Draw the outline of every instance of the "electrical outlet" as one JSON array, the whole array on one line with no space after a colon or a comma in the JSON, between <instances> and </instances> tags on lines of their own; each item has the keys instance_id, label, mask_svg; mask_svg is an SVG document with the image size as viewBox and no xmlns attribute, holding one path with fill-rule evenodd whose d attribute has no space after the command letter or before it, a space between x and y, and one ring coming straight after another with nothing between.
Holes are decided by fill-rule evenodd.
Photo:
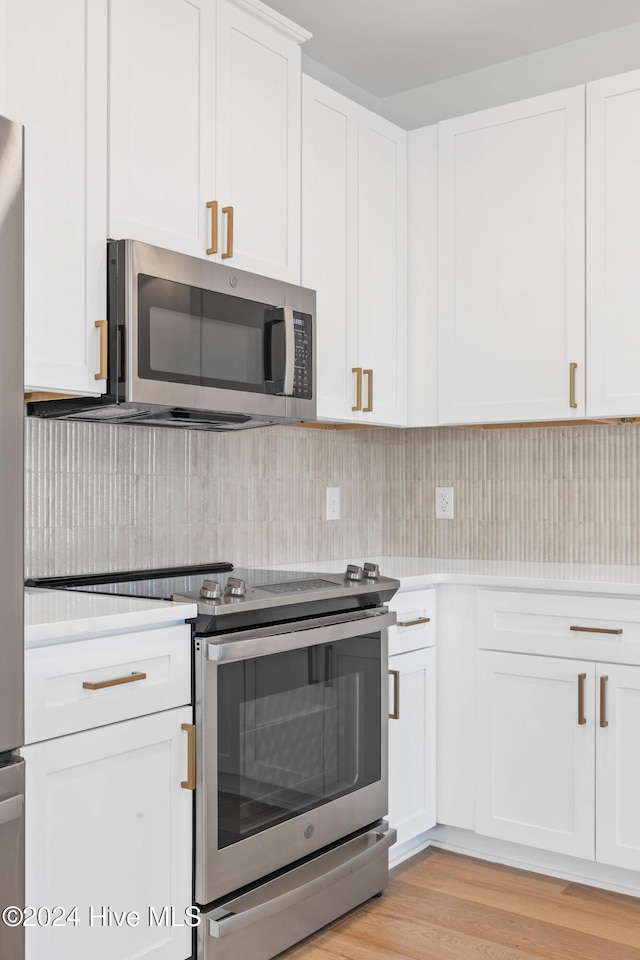
<instances>
[{"instance_id":1,"label":"electrical outlet","mask_svg":"<svg viewBox=\"0 0 640 960\"><path fill-rule=\"evenodd\" d=\"M435 487L435 519L454 519L454 487Z\"/></svg>"},{"instance_id":2,"label":"electrical outlet","mask_svg":"<svg viewBox=\"0 0 640 960\"><path fill-rule=\"evenodd\" d=\"M340 520L340 499L341 487L335 487L327 486L326 491L326 520Z\"/></svg>"}]
</instances>

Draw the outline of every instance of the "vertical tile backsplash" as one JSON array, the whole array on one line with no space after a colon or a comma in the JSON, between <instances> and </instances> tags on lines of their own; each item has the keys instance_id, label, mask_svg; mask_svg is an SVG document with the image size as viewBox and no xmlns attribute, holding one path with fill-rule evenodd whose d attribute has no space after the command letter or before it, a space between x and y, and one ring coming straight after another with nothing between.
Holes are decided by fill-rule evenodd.
<instances>
[{"instance_id":1,"label":"vertical tile backsplash","mask_svg":"<svg viewBox=\"0 0 640 960\"><path fill-rule=\"evenodd\" d=\"M640 563L640 424L493 430L450 429L333 431L279 427L228 434L35 420L26 421L26 574L33 576L194 563L222 558L240 564L262 565L347 556L383 554L614 563ZM451 484L455 491L455 520L434 520L434 487ZM342 487L341 520L325 521L326 485Z\"/></svg>"},{"instance_id":2,"label":"vertical tile backsplash","mask_svg":"<svg viewBox=\"0 0 640 960\"><path fill-rule=\"evenodd\" d=\"M166 566L229 559L235 564L262 565L359 553L379 553L383 547L384 447L376 431L330 431L276 427L224 434L100 424L28 420L26 432L26 569L29 576ZM338 521L325 521L326 485L342 487L342 518Z\"/></svg>"},{"instance_id":3,"label":"vertical tile backsplash","mask_svg":"<svg viewBox=\"0 0 640 960\"><path fill-rule=\"evenodd\" d=\"M438 428L406 431L402 459L388 465L385 493L385 539L391 553L440 557L593 563L640 563L640 424L609 424L605 425L508 429ZM434 520L434 487L454 486L455 520Z\"/></svg>"}]
</instances>

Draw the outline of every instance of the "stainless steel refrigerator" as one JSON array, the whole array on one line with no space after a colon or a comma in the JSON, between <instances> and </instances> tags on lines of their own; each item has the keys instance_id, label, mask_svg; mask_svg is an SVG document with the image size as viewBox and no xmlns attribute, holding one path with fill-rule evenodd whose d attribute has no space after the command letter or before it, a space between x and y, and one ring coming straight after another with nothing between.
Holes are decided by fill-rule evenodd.
<instances>
[{"instance_id":1,"label":"stainless steel refrigerator","mask_svg":"<svg viewBox=\"0 0 640 960\"><path fill-rule=\"evenodd\" d=\"M14 753L24 741L23 674L24 643L23 606L23 221L23 127L0 117L0 959L21 960L25 956L22 926L12 927L1 918L4 907L24 905L24 762Z\"/></svg>"}]
</instances>

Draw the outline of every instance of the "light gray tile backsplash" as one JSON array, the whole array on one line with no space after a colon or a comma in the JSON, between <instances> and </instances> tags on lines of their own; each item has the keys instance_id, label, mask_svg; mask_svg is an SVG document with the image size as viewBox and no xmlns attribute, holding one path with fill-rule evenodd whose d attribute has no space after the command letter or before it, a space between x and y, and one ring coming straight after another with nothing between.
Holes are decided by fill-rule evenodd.
<instances>
[{"instance_id":1,"label":"light gray tile backsplash","mask_svg":"<svg viewBox=\"0 0 640 960\"><path fill-rule=\"evenodd\" d=\"M26 575L35 576L196 563L216 559L254 565L380 554L638 564L640 560L640 424L489 430L451 428L329 431L278 426L229 435L137 427L28 420L26 430ZM455 520L434 520L434 486L455 486ZM324 520L326 485L342 488L341 520Z\"/></svg>"}]
</instances>

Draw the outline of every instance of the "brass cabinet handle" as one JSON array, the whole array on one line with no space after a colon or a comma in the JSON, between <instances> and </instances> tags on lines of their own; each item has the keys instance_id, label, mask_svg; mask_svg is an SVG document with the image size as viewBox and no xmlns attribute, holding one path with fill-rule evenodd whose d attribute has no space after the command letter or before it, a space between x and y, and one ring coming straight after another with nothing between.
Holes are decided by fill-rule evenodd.
<instances>
[{"instance_id":1,"label":"brass cabinet handle","mask_svg":"<svg viewBox=\"0 0 640 960\"><path fill-rule=\"evenodd\" d=\"M419 618L409 621L404 622L398 621L397 624L398 627L410 627L415 626L421 624L429 623L431 618L427 617L419 617Z\"/></svg>"},{"instance_id":2,"label":"brass cabinet handle","mask_svg":"<svg viewBox=\"0 0 640 960\"><path fill-rule=\"evenodd\" d=\"M572 625L568 628L572 631L576 632L593 633L613 635L623 635L623 628L610 628L588 627L576 625Z\"/></svg>"},{"instance_id":3,"label":"brass cabinet handle","mask_svg":"<svg viewBox=\"0 0 640 960\"><path fill-rule=\"evenodd\" d=\"M218 253L218 202L214 200L215 201L208 201L206 205L211 211L211 246L206 251L206 255L212 255Z\"/></svg>"},{"instance_id":4,"label":"brass cabinet handle","mask_svg":"<svg viewBox=\"0 0 640 960\"><path fill-rule=\"evenodd\" d=\"M569 364L570 369L569 386L569 392L570 396L569 401L569 406L576 409L578 405L576 399L576 372L578 364L573 362Z\"/></svg>"},{"instance_id":5,"label":"brass cabinet handle","mask_svg":"<svg viewBox=\"0 0 640 960\"><path fill-rule=\"evenodd\" d=\"M351 408L353 412L360 411L362 410L362 378L363 372L361 367L354 367L351 372L356 374L356 405Z\"/></svg>"},{"instance_id":6,"label":"brass cabinet handle","mask_svg":"<svg viewBox=\"0 0 640 960\"><path fill-rule=\"evenodd\" d=\"M131 674L126 676L98 682L91 682L85 681L82 685L84 689L91 690L97 690L120 685L143 680L147 678L147 674L143 672L132 672Z\"/></svg>"},{"instance_id":7,"label":"brass cabinet handle","mask_svg":"<svg viewBox=\"0 0 640 960\"><path fill-rule=\"evenodd\" d=\"M100 329L100 357L99 372L94 375L94 380L102 380L107 378L108 356L108 324L106 320L95 321L95 327Z\"/></svg>"},{"instance_id":8,"label":"brass cabinet handle","mask_svg":"<svg viewBox=\"0 0 640 960\"><path fill-rule=\"evenodd\" d=\"M368 395L367 406L363 408L363 412L373 412L373 369L364 369L363 374L368 376Z\"/></svg>"},{"instance_id":9,"label":"brass cabinet handle","mask_svg":"<svg viewBox=\"0 0 640 960\"><path fill-rule=\"evenodd\" d=\"M227 226L227 249L222 255L222 259L232 258L234 254L233 250L234 244L234 210L233 206L222 207L222 213L228 217Z\"/></svg>"},{"instance_id":10,"label":"brass cabinet handle","mask_svg":"<svg viewBox=\"0 0 640 960\"><path fill-rule=\"evenodd\" d=\"M583 725L587 723L584 713L584 690L587 673L582 673L578 675L578 724Z\"/></svg>"},{"instance_id":11,"label":"brass cabinet handle","mask_svg":"<svg viewBox=\"0 0 640 960\"><path fill-rule=\"evenodd\" d=\"M600 677L600 717L599 724L601 728L608 728L606 695L608 676L604 675Z\"/></svg>"},{"instance_id":12,"label":"brass cabinet handle","mask_svg":"<svg viewBox=\"0 0 640 960\"><path fill-rule=\"evenodd\" d=\"M400 671L396 670L388 670L389 675L393 677L393 697L394 707L393 711L388 714L389 719L400 719Z\"/></svg>"},{"instance_id":13,"label":"brass cabinet handle","mask_svg":"<svg viewBox=\"0 0 640 960\"><path fill-rule=\"evenodd\" d=\"M187 780L181 782L181 788L193 791L196 785L195 780L196 743L195 742L195 725L191 724L183 723L180 728L187 733L188 739L187 747L188 753L188 761Z\"/></svg>"}]
</instances>

